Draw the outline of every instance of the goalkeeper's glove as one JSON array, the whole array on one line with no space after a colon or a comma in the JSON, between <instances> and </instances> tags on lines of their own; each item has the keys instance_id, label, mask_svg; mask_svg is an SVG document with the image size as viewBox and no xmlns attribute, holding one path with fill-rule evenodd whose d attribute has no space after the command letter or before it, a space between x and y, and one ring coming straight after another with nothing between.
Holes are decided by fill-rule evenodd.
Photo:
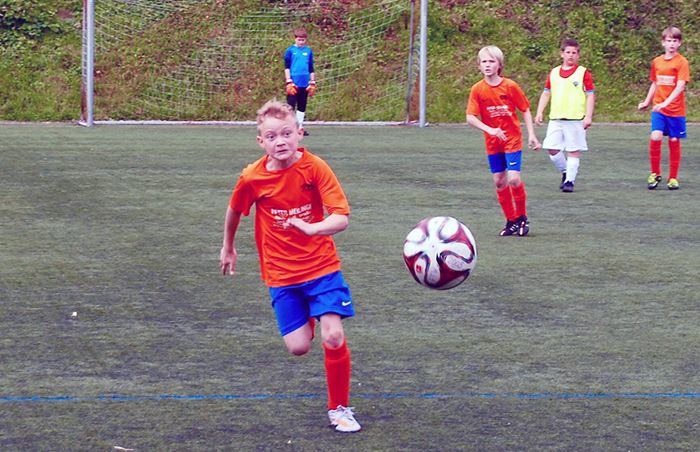
<instances>
[{"instance_id":1,"label":"goalkeeper's glove","mask_svg":"<svg viewBox=\"0 0 700 452\"><path fill-rule=\"evenodd\" d=\"M297 86L293 83L291 79L288 79L286 85L286 91L288 95L296 95L297 93Z\"/></svg>"},{"instance_id":2,"label":"goalkeeper's glove","mask_svg":"<svg viewBox=\"0 0 700 452\"><path fill-rule=\"evenodd\" d=\"M316 82L314 81L310 81L310 83L308 87L306 88L308 93L309 97L313 97L315 93L316 87Z\"/></svg>"}]
</instances>

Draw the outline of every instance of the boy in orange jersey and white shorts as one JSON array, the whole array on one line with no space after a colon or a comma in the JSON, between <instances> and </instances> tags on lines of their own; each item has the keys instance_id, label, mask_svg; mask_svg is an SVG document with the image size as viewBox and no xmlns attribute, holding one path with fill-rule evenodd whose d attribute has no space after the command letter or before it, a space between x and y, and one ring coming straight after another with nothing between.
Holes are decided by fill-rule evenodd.
<instances>
[{"instance_id":1,"label":"boy in orange jersey and white shorts","mask_svg":"<svg viewBox=\"0 0 700 452\"><path fill-rule=\"evenodd\" d=\"M653 100L651 123L652 128L649 147L649 153L651 173L647 180L649 189L655 189L662 180L660 161L663 136L668 136L669 154L669 161L668 190L675 190L679 188L678 175L681 159L681 152L680 139L686 138L686 111L684 97L685 86L690 80L690 70L688 60L678 52L682 42L681 31L675 27L668 27L662 33L662 44L665 54L653 59L650 76L651 84L646 97L637 107L641 110L646 109Z\"/></svg>"},{"instance_id":2,"label":"boy in orange jersey and white shorts","mask_svg":"<svg viewBox=\"0 0 700 452\"><path fill-rule=\"evenodd\" d=\"M226 214L223 246L220 256L221 273L234 275L237 257L234 241L242 215L249 215L252 205L256 204L255 238L260 258L261 276L268 287L281 334L289 352L300 357L310 350L316 320L320 320L322 341L325 352L325 366L328 388L328 415L331 425L339 432L357 432L361 428L348 404L351 372L351 357L341 319L355 315L350 292L341 272L341 264L332 235L347 229L350 210L348 201L336 176L325 161L298 146L304 135L291 105L271 100L258 111L258 143L266 154L243 170L233 191Z\"/></svg>"},{"instance_id":3,"label":"boy in orange jersey and white shorts","mask_svg":"<svg viewBox=\"0 0 700 452\"><path fill-rule=\"evenodd\" d=\"M530 148L536 151L540 149L540 143L535 135L532 116L529 109L530 105L524 93L516 82L501 75L504 64L504 58L501 49L495 46L488 46L481 49L478 54L478 66L485 78L471 87L466 113L467 124L484 132L487 153L499 203L507 220L505 228L500 232L501 237L513 235L525 236L529 231L526 203L527 197L524 184L521 177L522 150L523 146L522 132L516 110L521 110L528 133L528 143Z\"/></svg>"}]
</instances>

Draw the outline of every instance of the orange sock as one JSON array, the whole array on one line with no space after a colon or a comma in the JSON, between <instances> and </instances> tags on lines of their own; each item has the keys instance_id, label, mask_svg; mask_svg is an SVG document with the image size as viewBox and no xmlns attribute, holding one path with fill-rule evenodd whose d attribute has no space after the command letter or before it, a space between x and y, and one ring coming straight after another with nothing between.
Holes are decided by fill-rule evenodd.
<instances>
[{"instance_id":1,"label":"orange sock","mask_svg":"<svg viewBox=\"0 0 700 452\"><path fill-rule=\"evenodd\" d=\"M526 216L527 214L526 202L527 196L523 181L519 186L512 187L512 191L513 197L515 203L516 217Z\"/></svg>"},{"instance_id":2,"label":"orange sock","mask_svg":"<svg viewBox=\"0 0 700 452\"><path fill-rule=\"evenodd\" d=\"M669 140L668 144L670 153L669 164L669 179L677 179L681 160L681 149L680 140Z\"/></svg>"},{"instance_id":3,"label":"orange sock","mask_svg":"<svg viewBox=\"0 0 700 452\"><path fill-rule=\"evenodd\" d=\"M513 203L513 198L510 186L506 186L503 190L496 189L498 201L507 220L510 221L514 221L516 217L514 204Z\"/></svg>"},{"instance_id":4,"label":"orange sock","mask_svg":"<svg viewBox=\"0 0 700 452\"><path fill-rule=\"evenodd\" d=\"M329 348L324 343L325 357L324 361L328 387L328 410L335 410L340 405L347 407L349 402L350 381L351 373L351 355L350 350L347 346L346 339L339 348Z\"/></svg>"},{"instance_id":5,"label":"orange sock","mask_svg":"<svg viewBox=\"0 0 700 452\"><path fill-rule=\"evenodd\" d=\"M660 161L661 163L661 153L662 141L650 140L649 149L649 156L650 160L651 172L661 176Z\"/></svg>"}]
</instances>

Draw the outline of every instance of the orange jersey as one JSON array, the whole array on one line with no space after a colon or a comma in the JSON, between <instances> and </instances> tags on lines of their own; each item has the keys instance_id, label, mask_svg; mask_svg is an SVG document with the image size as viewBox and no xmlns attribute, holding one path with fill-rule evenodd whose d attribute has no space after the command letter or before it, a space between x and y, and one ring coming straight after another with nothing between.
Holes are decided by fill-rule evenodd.
<instances>
[{"instance_id":1,"label":"orange jersey","mask_svg":"<svg viewBox=\"0 0 700 452\"><path fill-rule=\"evenodd\" d=\"M293 228L286 229L281 226L288 217L296 217L312 224L324 220L324 208L331 214L350 215L349 204L336 176L326 162L302 148L298 148L304 155L289 168L277 171L266 170L267 155L249 165L242 171L230 201L230 208L249 216L252 205L256 204L255 227L255 237L259 255L262 278L269 287L279 287L306 282L340 270L341 265L332 236L308 236Z\"/></svg>"},{"instance_id":2,"label":"orange jersey","mask_svg":"<svg viewBox=\"0 0 700 452\"><path fill-rule=\"evenodd\" d=\"M686 58L677 53L672 59L666 60L664 54L654 59L651 68L650 80L656 83L657 88L654 96L653 103L656 104L664 102L670 95L676 87L678 81L685 81L687 84L690 80L690 71L689 64ZM684 97L683 91L672 103L660 111L666 116L679 117L686 116L686 111Z\"/></svg>"},{"instance_id":3,"label":"orange jersey","mask_svg":"<svg viewBox=\"0 0 700 452\"><path fill-rule=\"evenodd\" d=\"M515 110L525 111L529 109L530 105L524 93L516 82L504 77L500 84L496 86L492 86L482 80L472 86L466 111L468 115L480 116L481 121L490 127L503 129L507 138L505 142L485 132L486 150L489 155L503 152L508 153L520 151L523 147L521 126Z\"/></svg>"}]
</instances>

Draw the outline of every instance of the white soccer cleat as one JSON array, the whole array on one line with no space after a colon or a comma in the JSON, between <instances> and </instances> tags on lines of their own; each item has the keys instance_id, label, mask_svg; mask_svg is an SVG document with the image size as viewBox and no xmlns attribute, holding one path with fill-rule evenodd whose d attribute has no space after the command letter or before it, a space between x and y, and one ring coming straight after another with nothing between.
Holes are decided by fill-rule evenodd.
<instances>
[{"instance_id":1,"label":"white soccer cleat","mask_svg":"<svg viewBox=\"0 0 700 452\"><path fill-rule=\"evenodd\" d=\"M351 407L345 407L341 405L338 405L337 409L328 411L329 420L332 426L334 426L336 431L347 433L356 432L360 431L361 427L354 417L353 408Z\"/></svg>"}]
</instances>

